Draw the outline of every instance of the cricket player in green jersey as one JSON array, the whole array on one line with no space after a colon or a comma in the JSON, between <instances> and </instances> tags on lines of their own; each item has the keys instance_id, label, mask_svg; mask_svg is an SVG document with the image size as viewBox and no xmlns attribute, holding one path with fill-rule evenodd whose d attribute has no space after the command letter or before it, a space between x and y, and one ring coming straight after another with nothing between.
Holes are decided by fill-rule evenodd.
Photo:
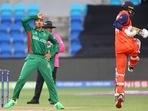
<instances>
[{"instance_id":1,"label":"cricket player in green jersey","mask_svg":"<svg viewBox=\"0 0 148 111\"><path fill-rule=\"evenodd\" d=\"M12 98L4 107L7 109L12 107L16 105L17 103L17 99L19 99L19 96L21 91L27 80L31 75L35 71L38 69L41 73L41 74L45 81L46 82L49 93L51 100L55 102L54 107L57 109L64 109L64 107L59 101L57 92L56 87L53 80L52 75L52 70L49 61L48 61L51 57L51 55L48 48L47 47L48 44L46 43L50 40L53 45L52 48L56 51L58 52L58 47L59 49L58 43L51 33L50 33L46 30L42 28L43 24L43 20L44 16L42 13L38 13L37 15L33 16L28 16L23 18L22 21L23 26L27 34L28 42L28 54L26 58L25 57L25 62L23 66L20 74L15 86ZM29 21L32 20L34 20L35 26L35 28L33 28L29 25Z\"/></svg>"}]
</instances>

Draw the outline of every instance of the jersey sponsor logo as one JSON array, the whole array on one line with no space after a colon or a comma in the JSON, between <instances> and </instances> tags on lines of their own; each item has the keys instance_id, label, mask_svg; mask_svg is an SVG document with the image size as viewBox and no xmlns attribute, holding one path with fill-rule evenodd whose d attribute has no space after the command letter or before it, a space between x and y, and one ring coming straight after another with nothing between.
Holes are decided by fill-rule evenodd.
<instances>
[{"instance_id":1,"label":"jersey sponsor logo","mask_svg":"<svg viewBox=\"0 0 148 111\"><path fill-rule=\"evenodd\" d=\"M48 42L46 40L42 39L38 38L40 37L35 36L31 37L35 40L39 41L46 44Z\"/></svg>"}]
</instances>

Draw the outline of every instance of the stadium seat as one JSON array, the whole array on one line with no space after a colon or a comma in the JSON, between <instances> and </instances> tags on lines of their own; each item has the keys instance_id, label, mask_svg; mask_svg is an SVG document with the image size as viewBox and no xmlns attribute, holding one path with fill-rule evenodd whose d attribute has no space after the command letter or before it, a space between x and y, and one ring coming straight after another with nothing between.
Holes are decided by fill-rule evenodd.
<instances>
[{"instance_id":1,"label":"stadium seat","mask_svg":"<svg viewBox=\"0 0 148 111\"><path fill-rule=\"evenodd\" d=\"M0 35L4 34L8 34L9 27L5 24L0 24Z\"/></svg>"},{"instance_id":2,"label":"stadium seat","mask_svg":"<svg viewBox=\"0 0 148 111\"><path fill-rule=\"evenodd\" d=\"M8 16L12 15L12 10L13 12L12 5L10 4L1 4L1 15L10 15Z\"/></svg>"},{"instance_id":3,"label":"stadium seat","mask_svg":"<svg viewBox=\"0 0 148 111\"><path fill-rule=\"evenodd\" d=\"M15 4L14 7L14 15L17 16L25 16L26 12L26 8L25 4L23 4L17 3L19 4Z\"/></svg>"},{"instance_id":4,"label":"stadium seat","mask_svg":"<svg viewBox=\"0 0 148 111\"><path fill-rule=\"evenodd\" d=\"M76 54L82 47L81 43L79 39L79 36L83 29L83 16L87 15L86 14L86 11L84 14L84 10L87 11L79 4L74 4L71 6L70 17L70 53L72 57L76 55Z\"/></svg>"},{"instance_id":5,"label":"stadium seat","mask_svg":"<svg viewBox=\"0 0 148 111\"><path fill-rule=\"evenodd\" d=\"M22 26L22 22L21 21L24 16L25 15L14 15L14 24L17 25Z\"/></svg>"},{"instance_id":6,"label":"stadium seat","mask_svg":"<svg viewBox=\"0 0 148 111\"><path fill-rule=\"evenodd\" d=\"M12 51L10 45L5 45L7 44L3 45L0 45L0 57L3 58L10 58L12 55Z\"/></svg>"},{"instance_id":7,"label":"stadium seat","mask_svg":"<svg viewBox=\"0 0 148 111\"><path fill-rule=\"evenodd\" d=\"M83 24L79 22L75 21L74 21L70 24L70 28L71 32L73 30L78 30L82 31L83 29Z\"/></svg>"},{"instance_id":8,"label":"stadium seat","mask_svg":"<svg viewBox=\"0 0 148 111\"><path fill-rule=\"evenodd\" d=\"M14 44L14 45L13 49L14 47L13 56L16 57L25 57L26 55L26 49L25 45L21 44Z\"/></svg>"},{"instance_id":9,"label":"stadium seat","mask_svg":"<svg viewBox=\"0 0 148 111\"><path fill-rule=\"evenodd\" d=\"M77 39L79 36L81 32L82 31L74 30L76 31L72 31L70 37L71 42L72 41Z\"/></svg>"},{"instance_id":10,"label":"stadium seat","mask_svg":"<svg viewBox=\"0 0 148 111\"><path fill-rule=\"evenodd\" d=\"M71 23L70 37L70 42L71 46L70 50L71 56L75 56L76 54L81 48L82 47L79 39L79 36L83 29L82 24L78 23L77 25L77 23L73 23L72 25Z\"/></svg>"},{"instance_id":11,"label":"stadium seat","mask_svg":"<svg viewBox=\"0 0 148 111\"><path fill-rule=\"evenodd\" d=\"M18 34L20 35L14 35L12 38L13 44L23 44L23 46L26 42L25 39L22 34Z\"/></svg>"},{"instance_id":12,"label":"stadium seat","mask_svg":"<svg viewBox=\"0 0 148 111\"><path fill-rule=\"evenodd\" d=\"M70 8L70 15L83 15L83 9L82 5L78 4L72 4Z\"/></svg>"},{"instance_id":13,"label":"stadium seat","mask_svg":"<svg viewBox=\"0 0 148 111\"><path fill-rule=\"evenodd\" d=\"M73 42L72 40L70 47L71 45L70 49L70 53L72 57L76 55L78 51L82 48L82 46L80 42L80 40L74 40Z\"/></svg>"},{"instance_id":14,"label":"stadium seat","mask_svg":"<svg viewBox=\"0 0 148 111\"><path fill-rule=\"evenodd\" d=\"M7 34L1 34L0 37L0 45L11 45L11 41L12 41L9 35Z\"/></svg>"},{"instance_id":15,"label":"stadium seat","mask_svg":"<svg viewBox=\"0 0 148 111\"><path fill-rule=\"evenodd\" d=\"M122 1L120 0L109 0L109 4L112 5L121 5L122 3Z\"/></svg>"},{"instance_id":16,"label":"stadium seat","mask_svg":"<svg viewBox=\"0 0 148 111\"><path fill-rule=\"evenodd\" d=\"M80 33L83 29L82 25L80 24L71 24L70 33L72 35L76 33Z\"/></svg>"},{"instance_id":17,"label":"stadium seat","mask_svg":"<svg viewBox=\"0 0 148 111\"><path fill-rule=\"evenodd\" d=\"M70 23L72 24L76 22L76 23L81 24L83 23L83 17L79 15L71 15L70 18Z\"/></svg>"},{"instance_id":18,"label":"stadium seat","mask_svg":"<svg viewBox=\"0 0 148 111\"><path fill-rule=\"evenodd\" d=\"M78 16L71 16L71 21L70 19L71 23L70 26L71 24L70 31L70 45L71 43L70 52L71 56L75 56L78 51L82 48L79 38L79 36L83 29L82 22L82 17L77 15Z\"/></svg>"},{"instance_id":19,"label":"stadium seat","mask_svg":"<svg viewBox=\"0 0 148 111\"><path fill-rule=\"evenodd\" d=\"M71 56L75 56L78 51L82 48L81 43L79 39L79 36L83 29L82 24L81 22L77 22L75 21L71 23L70 36L70 42L71 46L70 50Z\"/></svg>"},{"instance_id":20,"label":"stadium seat","mask_svg":"<svg viewBox=\"0 0 148 111\"><path fill-rule=\"evenodd\" d=\"M71 31L75 30L82 31L83 29L82 23L80 24L81 23L74 21L76 22L71 23L71 28L70 26Z\"/></svg>"},{"instance_id":21,"label":"stadium seat","mask_svg":"<svg viewBox=\"0 0 148 111\"><path fill-rule=\"evenodd\" d=\"M28 14L29 15L36 15L39 11L39 5L34 3L35 4L31 3L33 4L29 4L28 7L28 12L27 10Z\"/></svg>"},{"instance_id":22,"label":"stadium seat","mask_svg":"<svg viewBox=\"0 0 148 111\"><path fill-rule=\"evenodd\" d=\"M133 2L134 5L140 5L141 4L141 0L131 0L129 1Z\"/></svg>"},{"instance_id":23,"label":"stadium seat","mask_svg":"<svg viewBox=\"0 0 148 111\"><path fill-rule=\"evenodd\" d=\"M10 34L13 38L15 35L19 35L23 33L24 32L24 28L22 26L15 24L14 24L10 26Z\"/></svg>"},{"instance_id":24,"label":"stadium seat","mask_svg":"<svg viewBox=\"0 0 148 111\"><path fill-rule=\"evenodd\" d=\"M84 5L84 9L83 14L85 17L87 13L88 8L87 10L87 5Z\"/></svg>"},{"instance_id":25,"label":"stadium seat","mask_svg":"<svg viewBox=\"0 0 148 111\"><path fill-rule=\"evenodd\" d=\"M12 23L12 16L10 15L1 15L1 24L4 24L8 26Z\"/></svg>"},{"instance_id":26,"label":"stadium seat","mask_svg":"<svg viewBox=\"0 0 148 111\"><path fill-rule=\"evenodd\" d=\"M70 30L70 41L73 41L74 39L74 41L78 39L79 35L83 29L83 25L82 27L83 21L83 17L80 15L71 15L70 20L70 27L71 25Z\"/></svg>"}]
</instances>

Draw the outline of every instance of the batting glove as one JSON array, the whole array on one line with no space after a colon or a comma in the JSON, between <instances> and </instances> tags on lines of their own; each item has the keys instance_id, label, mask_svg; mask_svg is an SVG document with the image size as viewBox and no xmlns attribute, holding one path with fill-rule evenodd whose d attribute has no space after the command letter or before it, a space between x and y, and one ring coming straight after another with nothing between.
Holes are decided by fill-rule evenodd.
<instances>
[{"instance_id":1,"label":"batting glove","mask_svg":"<svg viewBox=\"0 0 148 111\"><path fill-rule=\"evenodd\" d=\"M129 26L128 28L124 30L125 34L129 37L132 37L136 35L137 34L136 30L132 30L132 26Z\"/></svg>"},{"instance_id":2,"label":"batting glove","mask_svg":"<svg viewBox=\"0 0 148 111\"><path fill-rule=\"evenodd\" d=\"M148 36L148 30L146 29L142 29L141 31L140 29L139 36L140 34L143 38L147 38Z\"/></svg>"}]
</instances>

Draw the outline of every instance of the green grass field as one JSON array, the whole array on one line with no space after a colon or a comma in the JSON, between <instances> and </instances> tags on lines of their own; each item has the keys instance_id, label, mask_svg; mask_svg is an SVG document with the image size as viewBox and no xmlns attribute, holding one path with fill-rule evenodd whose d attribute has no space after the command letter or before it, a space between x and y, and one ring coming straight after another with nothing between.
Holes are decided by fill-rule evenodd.
<instances>
[{"instance_id":1,"label":"green grass field","mask_svg":"<svg viewBox=\"0 0 148 111\"><path fill-rule=\"evenodd\" d=\"M112 94L108 95L98 95L98 93L114 92L114 88L58 88L59 97L60 101L65 107L64 111L120 111L148 111L148 95L126 95L126 98L122 108L121 109L117 109L115 106L114 96ZM21 92L20 99L18 100L18 104L14 107L8 110L9 111L55 111L55 110L52 104L51 106L48 101L48 93L47 89L43 89L40 100L40 104L36 105L27 105L26 102L30 100L32 98L34 91L33 89L23 89ZM139 91L148 90L145 88L137 89L135 88L133 89L125 89L128 90L141 90ZM2 109L1 107L0 111L7 111L6 109ZM10 93L10 98L12 94L12 90Z\"/></svg>"}]
</instances>

